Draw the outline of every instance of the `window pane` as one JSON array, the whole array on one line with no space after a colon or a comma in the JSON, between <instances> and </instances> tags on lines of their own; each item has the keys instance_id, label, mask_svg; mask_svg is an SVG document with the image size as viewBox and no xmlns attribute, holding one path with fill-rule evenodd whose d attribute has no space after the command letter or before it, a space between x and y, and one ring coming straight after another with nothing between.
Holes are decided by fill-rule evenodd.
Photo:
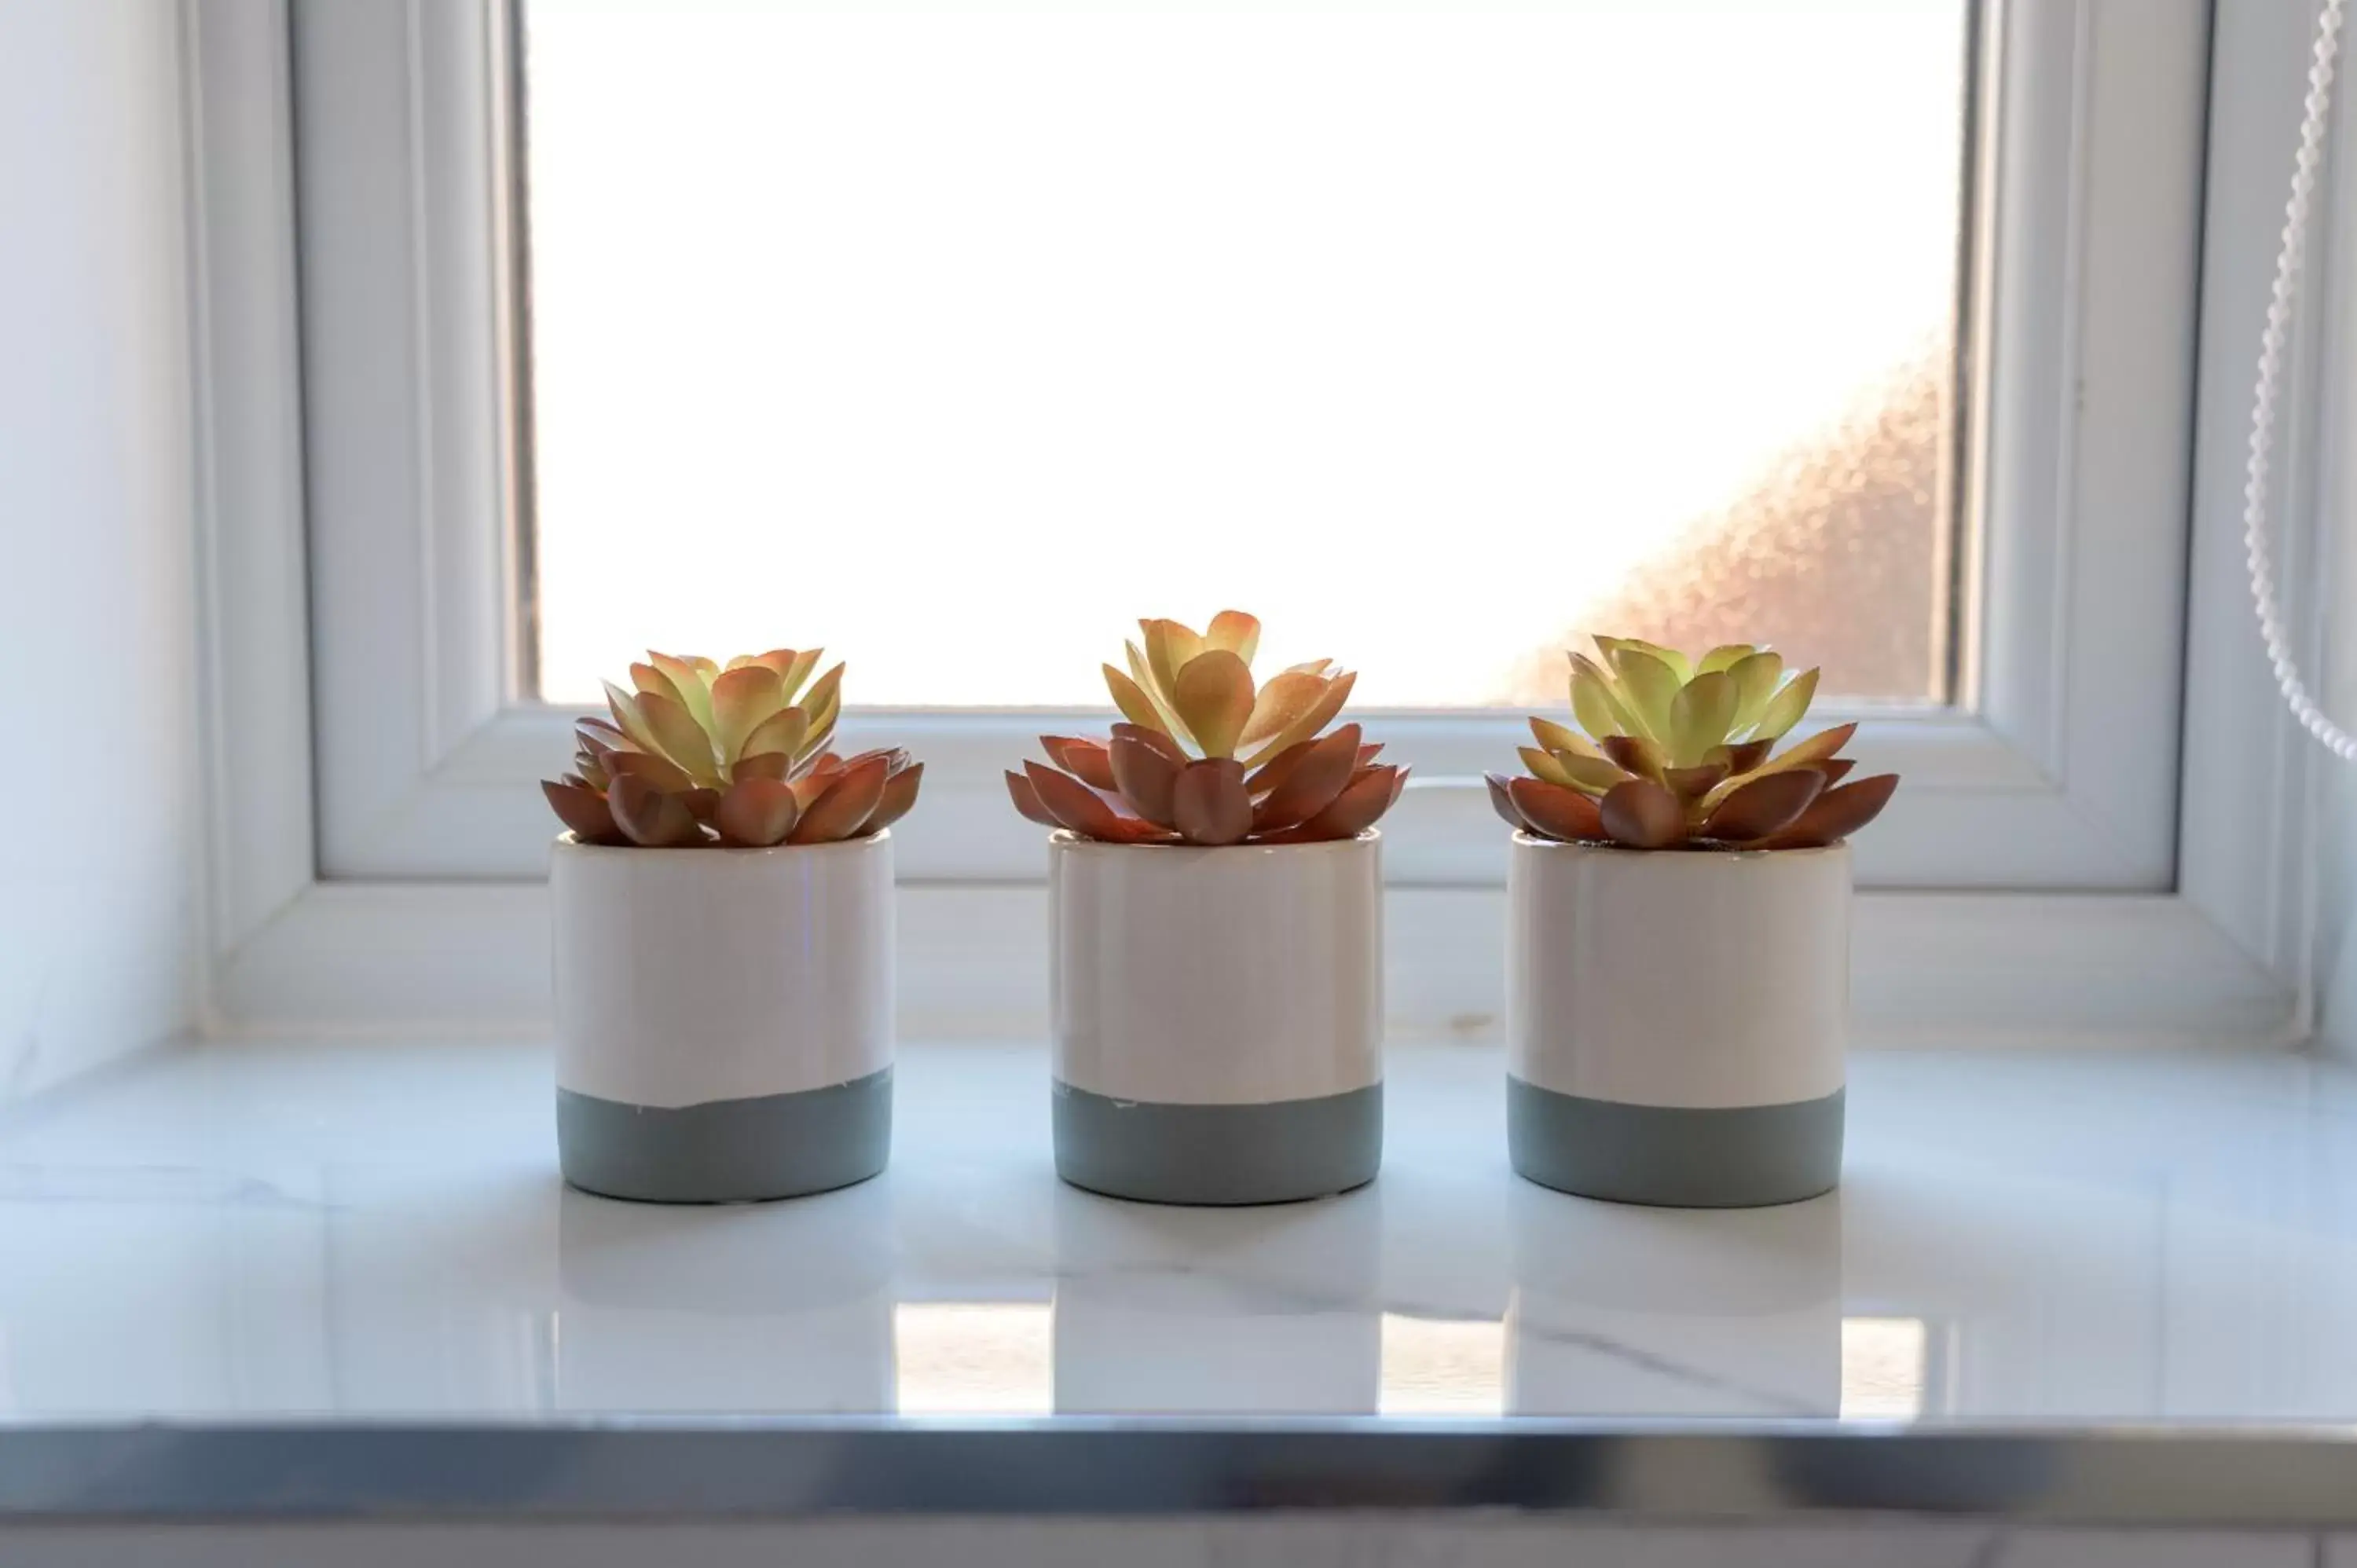
<instances>
[{"instance_id":1,"label":"window pane","mask_svg":"<svg viewBox=\"0 0 2357 1568\"><path fill-rule=\"evenodd\" d=\"M1828 688L1851 696L1944 701L1951 636L1949 460L1967 3L1557 5L1502 12L1079 6L1022 14L529 0L525 39L535 511L529 551L541 693L586 701L644 644L718 654L820 641L852 660L856 701L931 705L1102 703L1096 671L1140 613L1200 621L1230 603L1264 617L1269 664L1329 654L1360 668L1365 705L1475 705L1561 701L1561 647L1587 627L1696 644L1763 638L1826 667Z\"/></svg>"}]
</instances>

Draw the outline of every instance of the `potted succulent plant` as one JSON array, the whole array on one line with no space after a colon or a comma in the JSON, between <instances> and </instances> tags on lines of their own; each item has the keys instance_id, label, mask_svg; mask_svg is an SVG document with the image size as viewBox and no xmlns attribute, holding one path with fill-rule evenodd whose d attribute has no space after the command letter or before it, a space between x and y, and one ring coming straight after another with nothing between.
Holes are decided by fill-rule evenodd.
<instances>
[{"instance_id":1,"label":"potted succulent plant","mask_svg":"<svg viewBox=\"0 0 2357 1568\"><path fill-rule=\"evenodd\" d=\"M819 651L782 650L728 662L655 654L630 668L635 691L607 686L612 720L582 719L575 772L543 788L564 825L552 863L560 1162L566 1180L594 1193L653 1201L716 1202L783 1197L840 1187L877 1175L888 1157L892 1047L892 870L888 827L914 804L923 768L898 749L841 758L827 748L840 707L841 664L813 680Z\"/></svg>"},{"instance_id":2,"label":"potted succulent plant","mask_svg":"<svg viewBox=\"0 0 2357 1568\"><path fill-rule=\"evenodd\" d=\"M1250 671L1261 628L1252 616L1225 610L1200 634L1173 620L1146 620L1125 671L1103 668L1123 718L1107 738L1043 737L1052 766L1034 762L1006 777L1017 811L1050 829L1054 1134L1059 1174L1074 1185L1113 1196L1170 1203L1237 1204L1285 1201L1338 1193L1372 1179L1381 1157L1383 1013L1379 819L1401 793L1405 769L1381 764L1354 723L1332 728L1356 678L1324 660L1291 667L1257 684Z\"/></svg>"},{"instance_id":3,"label":"potted succulent plant","mask_svg":"<svg viewBox=\"0 0 2357 1568\"><path fill-rule=\"evenodd\" d=\"M1788 678L1780 655L1748 644L1717 647L1698 660L1635 639L1597 638L1600 660L1573 653L1570 696L1579 730L1535 717L1525 777L1489 776L1492 805L1515 830L1510 867L1507 969L1509 1137L1514 1168L1530 1180L1585 1196L1661 1205L1732 1208L1800 1200L1837 1185L1842 1150L1851 879L1846 837L1879 814L1899 782L1895 774L1843 781L1853 764L1838 755L1857 726L1844 724L1777 751L1815 694L1817 670Z\"/></svg>"}]
</instances>

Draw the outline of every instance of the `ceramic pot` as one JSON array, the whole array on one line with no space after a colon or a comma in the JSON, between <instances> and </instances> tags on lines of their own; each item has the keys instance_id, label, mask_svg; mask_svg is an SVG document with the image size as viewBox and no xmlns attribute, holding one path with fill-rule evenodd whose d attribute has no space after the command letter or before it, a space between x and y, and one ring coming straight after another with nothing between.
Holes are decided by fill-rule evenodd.
<instances>
[{"instance_id":1,"label":"ceramic pot","mask_svg":"<svg viewBox=\"0 0 2357 1568\"><path fill-rule=\"evenodd\" d=\"M800 1196L862 1181L883 1169L889 1151L892 1046L893 875L888 832L837 843L762 849L596 847L560 837L552 862L560 1162L565 1180L595 1194L662 1202L730 1202Z\"/></svg>"},{"instance_id":2,"label":"ceramic pot","mask_svg":"<svg viewBox=\"0 0 2357 1568\"><path fill-rule=\"evenodd\" d=\"M1837 1185L1842 1150L1849 940L1850 863L1847 846L1772 852L1646 852L1516 836L1511 853L1507 963L1510 1152L1516 1170L1530 1180L1584 1196L1645 1204L1717 1208L1777 1204L1813 1197Z\"/></svg>"},{"instance_id":3,"label":"ceramic pot","mask_svg":"<svg viewBox=\"0 0 2357 1568\"><path fill-rule=\"evenodd\" d=\"M1278 1202L1330 1195L1371 1181L1381 1159L1383 1038L1380 836L1372 830L1353 840L1294 845L1155 846L1105 844L1059 832L1050 841L1054 1137L1059 1174L1071 1184L1111 1196L1167 1203L1223 1205Z\"/></svg>"}]
</instances>

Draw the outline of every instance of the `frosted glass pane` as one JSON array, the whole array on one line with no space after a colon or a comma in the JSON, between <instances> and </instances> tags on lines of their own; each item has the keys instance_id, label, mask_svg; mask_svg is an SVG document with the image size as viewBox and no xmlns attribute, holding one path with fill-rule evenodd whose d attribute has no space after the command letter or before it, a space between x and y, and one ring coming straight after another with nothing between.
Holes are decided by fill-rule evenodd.
<instances>
[{"instance_id":1,"label":"frosted glass pane","mask_svg":"<svg viewBox=\"0 0 2357 1568\"><path fill-rule=\"evenodd\" d=\"M819 641L849 659L857 703L1001 705L1103 703L1096 670L1140 614L1201 621L1231 603L1267 622L1266 664L1329 654L1361 669L1361 704L1457 706L1560 700L1561 648L1581 628L1688 642L1772 639L1849 695L1943 701L1950 632L1947 487L1965 4L1543 5L1504 12L1075 5L1026 13L530 0L526 33L536 518L531 541L542 693L585 700L645 645L717 654Z\"/></svg>"}]
</instances>

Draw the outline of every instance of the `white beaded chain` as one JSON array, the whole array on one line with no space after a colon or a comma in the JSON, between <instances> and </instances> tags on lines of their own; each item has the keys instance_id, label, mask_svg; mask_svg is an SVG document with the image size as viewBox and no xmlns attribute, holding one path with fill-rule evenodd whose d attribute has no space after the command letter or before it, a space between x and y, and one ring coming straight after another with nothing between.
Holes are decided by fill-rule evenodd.
<instances>
[{"instance_id":1,"label":"white beaded chain","mask_svg":"<svg viewBox=\"0 0 2357 1568\"><path fill-rule=\"evenodd\" d=\"M2305 684L2282 622L2266 531L2267 489L2284 348L2296 301L2317 168L2320 160L2340 38L2344 0L2324 0L2314 44L2303 123L2275 279L2259 359L2245 488L2244 539L2253 599L2259 625L2281 692L2295 716L2314 737L2343 760L2357 760L2357 739L2325 714Z\"/></svg>"}]
</instances>

